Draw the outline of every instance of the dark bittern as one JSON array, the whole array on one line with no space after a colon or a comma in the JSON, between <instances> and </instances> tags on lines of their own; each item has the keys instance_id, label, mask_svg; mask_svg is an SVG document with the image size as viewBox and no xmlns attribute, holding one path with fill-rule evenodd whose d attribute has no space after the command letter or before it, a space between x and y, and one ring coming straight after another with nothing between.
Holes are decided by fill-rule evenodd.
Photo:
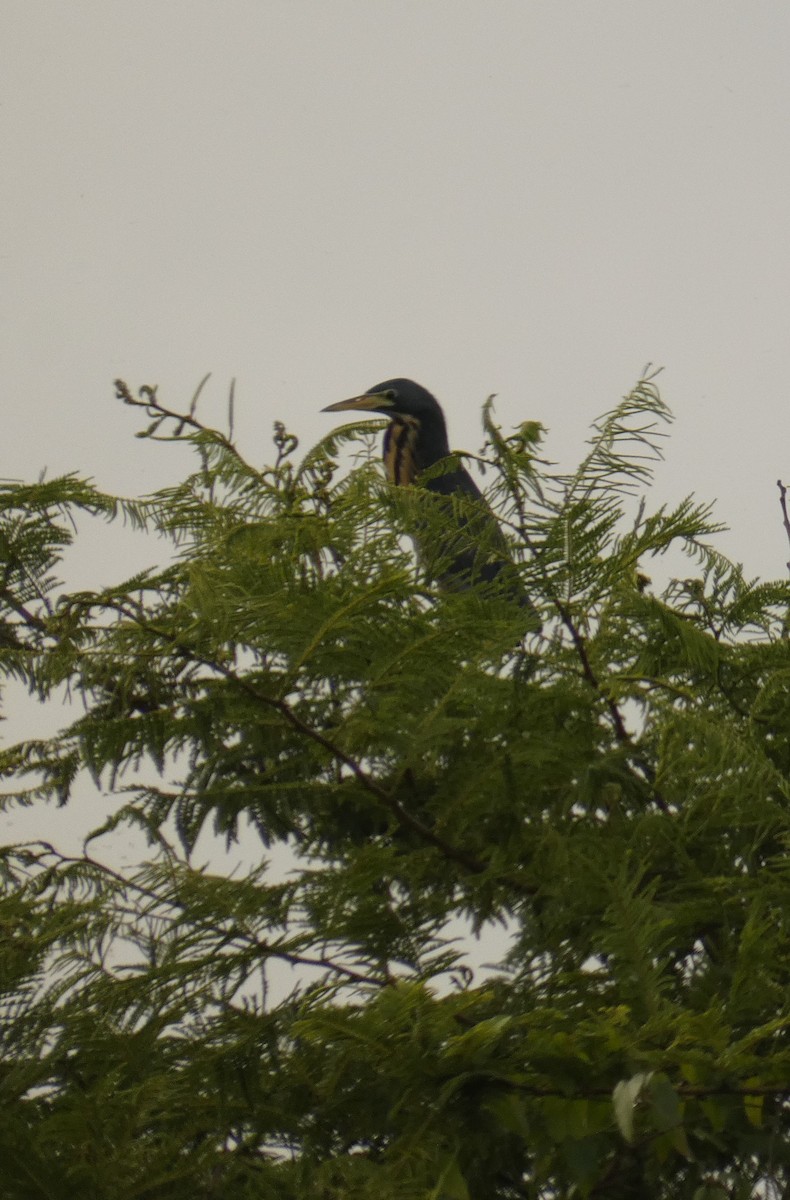
<instances>
[{"instance_id":1,"label":"dark bittern","mask_svg":"<svg viewBox=\"0 0 790 1200\"><path fill-rule=\"evenodd\" d=\"M441 518L443 527L452 524L452 532L448 537L442 530L429 550L426 545L425 528L414 539L420 556L429 574L441 586L449 590L462 590L480 583L521 604L534 615L533 627L538 628L537 613L523 589L514 565L508 555L507 542L495 517L468 471L457 463L448 465L448 469L435 472L428 470L451 456L444 415L436 398L419 384L407 379L394 379L377 384L361 395L329 405L323 412L368 411L385 415L390 421L384 435L383 458L388 482L401 486L419 483L442 500Z\"/></svg>"}]
</instances>

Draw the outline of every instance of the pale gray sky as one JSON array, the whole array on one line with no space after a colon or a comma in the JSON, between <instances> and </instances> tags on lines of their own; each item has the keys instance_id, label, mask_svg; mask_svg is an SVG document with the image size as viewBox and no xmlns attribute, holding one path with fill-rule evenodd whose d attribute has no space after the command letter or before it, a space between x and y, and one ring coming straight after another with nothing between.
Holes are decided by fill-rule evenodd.
<instances>
[{"instance_id":1,"label":"pale gray sky","mask_svg":"<svg viewBox=\"0 0 790 1200\"><path fill-rule=\"evenodd\" d=\"M550 427L547 453L567 466L579 459L590 421L628 390L647 361L665 365L662 392L678 417L659 485L660 496L715 498L732 531L720 544L753 574L783 575L787 556L774 481L790 475L786 350L790 311L790 5L781 0L211 0L4 0L0 5L0 121L2 125L0 343L4 429L0 475L18 477L80 469L108 489L140 494L179 477L187 456L134 438L139 417L113 400L112 379L156 383L170 405L185 405L203 373L214 372L202 413L221 423L230 377L237 377L237 430L241 448L254 460L268 455L271 422L281 416L308 443L332 426L321 407L392 375L412 376L435 392L447 409L453 446L478 448L480 403L493 391L506 426L533 417ZM93 532L78 557L81 584L111 582L129 567L121 534Z\"/></svg>"},{"instance_id":2,"label":"pale gray sky","mask_svg":"<svg viewBox=\"0 0 790 1200\"><path fill-rule=\"evenodd\" d=\"M5 434L0 474L21 476L80 468L106 488L138 493L175 478L185 463L170 451L133 439L136 416L112 400L112 378L157 383L170 403L184 403L205 371L214 373L204 412L222 420L229 377L237 376L238 439L250 456L264 455L273 418L284 417L307 442L330 426L320 407L390 375L411 375L437 393L448 411L453 445L479 446L479 404L494 390L506 425L531 416L550 426L548 453L567 464L578 458L589 420L620 397L648 360L664 365L663 392L678 418L661 484L665 494L716 497L733 531L723 545L756 574L782 574L787 556L776 503L776 478L790 475L785 354L790 311L790 7L782 0L596 0L122 0L4 0L0 9L2 158L2 368Z\"/></svg>"}]
</instances>

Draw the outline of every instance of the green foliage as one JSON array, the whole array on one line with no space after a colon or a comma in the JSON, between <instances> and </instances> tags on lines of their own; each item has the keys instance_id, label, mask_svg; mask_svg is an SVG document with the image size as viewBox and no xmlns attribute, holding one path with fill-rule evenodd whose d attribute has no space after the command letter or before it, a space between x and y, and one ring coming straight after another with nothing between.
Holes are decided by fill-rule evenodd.
<instances>
[{"instance_id":1,"label":"green foliage","mask_svg":"<svg viewBox=\"0 0 790 1200\"><path fill-rule=\"evenodd\" d=\"M14 1198L360 1200L547 1200L551 1197L744 1197L790 1186L787 1110L790 1013L790 663L787 584L749 581L709 543L718 528L708 507L691 499L651 512L646 495L669 415L649 377L596 426L579 470L559 475L539 460L541 428L529 421L508 437L485 409L488 494L509 538L516 570L544 622L540 635L517 603L476 589L445 594L425 583L400 533L415 520L430 528L430 496L385 486L376 463L376 422L336 430L300 459L296 439L277 424L272 466L251 466L226 436L162 405L153 388L118 396L148 413L143 437L191 441L197 470L177 486L126 504L73 477L0 489L0 661L6 674L53 704L65 687L75 702L57 735L10 746L0 753L7 803L67 804L79 787L100 786L112 814L75 858L44 842L4 848L0 905L0 1151L4 1195ZM168 541L167 564L100 592L59 593L58 564L79 518L124 518ZM194 863L196 840L204 833L261 843L260 865L229 877ZM98 860L99 837L131 823L150 839L149 860L123 872ZM480 931L491 921L509 930L512 949L496 970L474 975L464 930ZM689 573L658 591L643 572L667 550L688 555ZM360 453L353 471L341 473L337 459L350 447Z\"/></svg>"}]
</instances>

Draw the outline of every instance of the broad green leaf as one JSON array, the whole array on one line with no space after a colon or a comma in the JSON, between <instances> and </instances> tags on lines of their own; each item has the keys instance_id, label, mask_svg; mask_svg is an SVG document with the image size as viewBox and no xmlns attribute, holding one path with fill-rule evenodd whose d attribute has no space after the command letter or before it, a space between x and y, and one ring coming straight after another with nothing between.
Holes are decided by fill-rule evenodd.
<instances>
[{"instance_id":1,"label":"broad green leaf","mask_svg":"<svg viewBox=\"0 0 790 1200\"><path fill-rule=\"evenodd\" d=\"M744 1099L744 1110L747 1118L752 1125L756 1127L762 1126L765 1095L756 1092L750 1094L745 1090ZM760 1077L752 1077L744 1082L744 1089L755 1088L761 1086L763 1082Z\"/></svg>"},{"instance_id":2,"label":"broad green leaf","mask_svg":"<svg viewBox=\"0 0 790 1200\"><path fill-rule=\"evenodd\" d=\"M682 1104L678 1095L666 1075L658 1073L652 1076L649 1085L649 1091L652 1111L656 1126L659 1130L667 1130L679 1125L682 1119Z\"/></svg>"},{"instance_id":3,"label":"broad green leaf","mask_svg":"<svg viewBox=\"0 0 790 1200\"><path fill-rule=\"evenodd\" d=\"M639 1072L627 1080L621 1080L615 1087L613 1093L613 1104L615 1117L622 1136L629 1143L633 1141L634 1135L634 1110L642 1092L651 1079L651 1073Z\"/></svg>"},{"instance_id":4,"label":"broad green leaf","mask_svg":"<svg viewBox=\"0 0 790 1200\"><path fill-rule=\"evenodd\" d=\"M430 1200L470 1200L470 1194L466 1182L456 1159L454 1158L447 1163L442 1172L438 1182L430 1194Z\"/></svg>"}]
</instances>

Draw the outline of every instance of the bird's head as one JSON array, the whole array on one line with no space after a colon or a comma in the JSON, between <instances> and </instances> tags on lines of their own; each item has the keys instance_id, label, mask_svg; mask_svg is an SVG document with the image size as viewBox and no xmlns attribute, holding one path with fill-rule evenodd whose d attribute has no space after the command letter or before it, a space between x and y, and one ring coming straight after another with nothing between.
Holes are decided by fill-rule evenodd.
<instances>
[{"instance_id":1,"label":"bird's head","mask_svg":"<svg viewBox=\"0 0 790 1200\"><path fill-rule=\"evenodd\" d=\"M444 424L442 412L437 400L424 388L411 380L399 378L385 381L376 385L363 394L332 404L321 410L327 412L352 411L367 411L379 413L394 418L415 418L421 423L425 422L432 423L438 421Z\"/></svg>"},{"instance_id":2,"label":"bird's head","mask_svg":"<svg viewBox=\"0 0 790 1200\"><path fill-rule=\"evenodd\" d=\"M419 472L447 456L449 451L445 421L439 402L424 388L411 380L397 378L382 382L361 395L329 405L322 411L329 412L350 411L364 411L383 414L391 418L384 440L384 461L388 480L395 483L412 483Z\"/></svg>"}]
</instances>

